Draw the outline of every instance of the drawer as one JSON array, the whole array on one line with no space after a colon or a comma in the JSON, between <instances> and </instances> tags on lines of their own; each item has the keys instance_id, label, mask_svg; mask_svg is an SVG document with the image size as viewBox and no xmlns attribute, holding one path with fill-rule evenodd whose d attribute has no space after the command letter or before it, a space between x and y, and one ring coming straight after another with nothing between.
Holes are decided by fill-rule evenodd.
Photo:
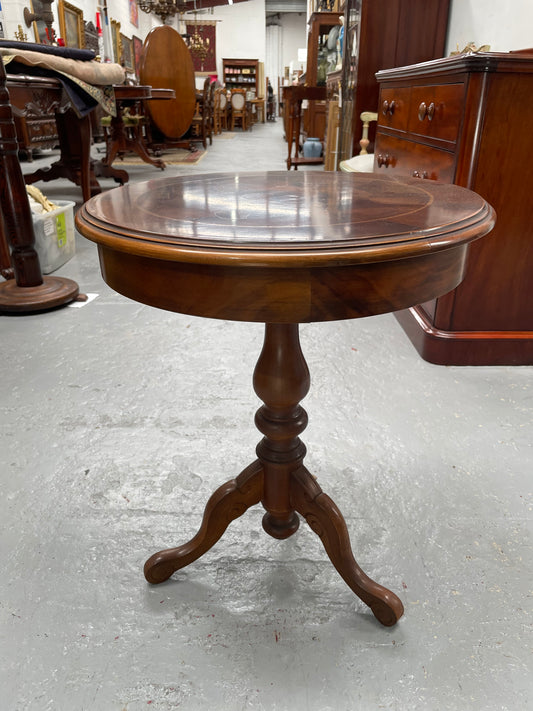
<instances>
[{"instance_id":1,"label":"drawer","mask_svg":"<svg viewBox=\"0 0 533 711\"><path fill-rule=\"evenodd\" d=\"M411 91L408 121L408 132L422 136L434 138L450 142L456 142L462 116L464 103L465 87L464 83L432 86L420 86L412 87Z\"/></svg>"},{"instance_id":2,"label":"drawer","mask_svg":"<svg viewBox=\"0 0 533 711\"><path fill-rule=\"evenodd\" d=\"M26 119L28 135L31 142L38 142L53 141L58 139L58 134L55 119L54 117L47 119Z\"/></svg>"},{"instance_id":3,"label":"drawer","mask_svg":"<svg viewBox=\"0 0 533 711\"><path fill-rule=\"evenodd\" d=\"M410 88L383 88L380 93L378 120L379 125L389 128L405 131L407 127L408 110L409 104Z\"/></svg>"},{"instance_id":4,"label":"drawer","mask_svg":"<svg viewBox=\"0 0 533 711\"><path fill-rule=\"evenodd\" d=\"M431 147L405 139L384 135L378 131L375 150L374 170L392 172L399 175L437 180L451 184L454 180L456 157L453 152Z\"/></svg>"}]
</instances>

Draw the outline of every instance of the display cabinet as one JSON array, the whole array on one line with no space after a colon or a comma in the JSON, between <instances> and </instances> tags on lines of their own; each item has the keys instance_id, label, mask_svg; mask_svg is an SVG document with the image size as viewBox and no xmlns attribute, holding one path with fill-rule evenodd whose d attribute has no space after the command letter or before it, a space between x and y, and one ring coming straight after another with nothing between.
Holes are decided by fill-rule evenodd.
<instances>
[{"instance_id":1,"label":"display cabinet","mask_svg":"<svg viewBox=\"0 0 533 711\"><path fill-rule=\"evenodd\" d=\"M333 28L340 26L342 13L321 11L313 13L309 18L308 25L307 67L305 77L305 84L310 87L319 86L326 86L327 80L327 70L323 65L322 53L326 49L329 35ZM304 115L303 128L305 135L318 138L324 141L326 129L326 101L314 101L309 103L308 107Z\"/></svg>"},{"instance_id":2,"label":"display cabinet","mask_svg":"<svg viewBox=\"0 0 533 711\"><path fill-rule=\"evenodd\" d=\"M223 80L224 84L228 90L237 89L243 89L249 91L254 91L257 96L263 95L263 83L259 84L258 59L241 59L237 58L233 59L223 59Z\"/></svg>"},{"instance_id":3,"label":"display cabinet","mask_svg":"<svg viewBox=\"0 0 533 711\"><path fill-rule=\"evenodd\" d=\"M340 144L338 160L345 160L358 153L362 124L359 117L363 111L377 111L379 90L375 75L379 70L436 59L444 56L450 0L346 0L344 8L344 31L342 97L342 109L340 123ZM372 147L375 139L375 126L371 124L369 137Z\"/></svg>"}]
</instances>

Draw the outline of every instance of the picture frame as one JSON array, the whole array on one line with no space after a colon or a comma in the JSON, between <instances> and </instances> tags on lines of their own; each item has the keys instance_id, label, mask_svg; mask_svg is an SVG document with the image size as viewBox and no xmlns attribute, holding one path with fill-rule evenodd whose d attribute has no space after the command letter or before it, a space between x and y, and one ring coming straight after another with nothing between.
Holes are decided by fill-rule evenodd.
<instances>
[{"instance_id":1,"label":"picture frame","mask_svg":"<svg viewBox=\"0 0 533 711\"><path fill-rule=\"evenodd\" d=\"M133 35L132 38L133 48L133 52L135 71L138 80L140 78L140 71L141 57L143 45L143 41L137 36Z\"/></svg>"},{"instance_id":2,"label":"picture frame","mask_svg":"<svg viewBox=\"0 0 533 711\"><path fill-rule=\"evenodd\" d=\"M133 73L135 72L134 60L133 45L133 40L120 33L120 39L122 51L121 63L126 71Z\"/></svg>"},{"instance_id":3,"label":"picture frame","mask_svg":"<svg viewBox=\"0 0 533 711\"><path fill-rule=\"evenodd\" d=\"M58 12L60 31L60 35L67 47L81 48L85 48L85 37L83 17L83 11L65 0L58 0Z\"/></svg>"},{"instance_id":4,"label":"picture frame","mask_svg":"<svg viewBox=\"0 0 533 711\"><path fill-rule=\"evenodd\" d=\"M139 14L137 0L129 0L129 15L131 24L138 28L139 26Z\"/></svg>"},{"instance_id":5,"label":"picture frame","mask_svg":"<svg viewBox=\"0 0 533 711\"><path fill-rule=\"evenodd\" d=\"M121 24L117 21L112 19L110 20L111 32L111 36L114 62L120 63L122 54L120 34Z\"/></svg>"}]
</instances>

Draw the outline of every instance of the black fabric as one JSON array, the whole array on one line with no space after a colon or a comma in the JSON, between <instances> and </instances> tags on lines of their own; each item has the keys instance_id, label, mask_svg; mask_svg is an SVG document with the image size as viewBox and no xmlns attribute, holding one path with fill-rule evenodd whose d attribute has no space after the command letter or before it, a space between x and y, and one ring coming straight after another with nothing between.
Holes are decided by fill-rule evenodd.
<instances>
[{"instance_id":1,"label":"black fabric","mask_svg":"<svg viewBox=\"0 0 533 711\"><path fill-rule=\"evenodd\" d=\"M89 61L94 60L96 55L94 51L90 50L66 47L59 47L34 43L13 41L0 39L0 48L14 49L21 51L33 51L62 57L66 59L71 59L85 61Z\"/></svg>"}]
</instances>

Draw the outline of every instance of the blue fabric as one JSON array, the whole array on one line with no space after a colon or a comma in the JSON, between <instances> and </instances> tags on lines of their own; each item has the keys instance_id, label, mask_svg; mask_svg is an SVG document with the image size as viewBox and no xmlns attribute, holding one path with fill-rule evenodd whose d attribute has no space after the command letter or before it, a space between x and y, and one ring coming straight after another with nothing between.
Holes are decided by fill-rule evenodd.
<instances>
[{"instance_id":1,"label":"blue fabric","mask_svg":"<svg viewBox=\"0 0 533 711\"><path fill-rule=\"evenodd\" d=\"M0 39L0 47L10 49L15 49L21 51L33 51L62 57L66 59L71 59L85 61L90 61L95 59L95 52L90 50L66 47L59 47L34 43L13 41Z\"/></svg>"}]
</instances>

